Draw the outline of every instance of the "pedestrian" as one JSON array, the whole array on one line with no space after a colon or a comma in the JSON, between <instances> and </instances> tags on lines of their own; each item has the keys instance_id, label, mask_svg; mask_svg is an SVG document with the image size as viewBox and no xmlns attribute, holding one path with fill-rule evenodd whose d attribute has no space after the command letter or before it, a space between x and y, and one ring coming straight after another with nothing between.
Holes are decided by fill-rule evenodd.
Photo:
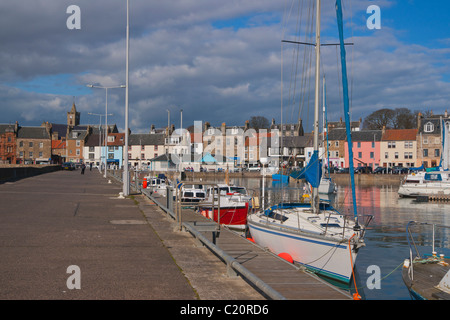
<instances>
[{"instance_id":1,"label":"pedestrian","mask_svg":"<svg viewBox=\"0 0 450 320\"><path fill-rule=\"evenodd\" d=\"M81 167L81 174L85 175L84 174L84 172L86 167L84 163L83 163Z\"/></svg>"},{"instance_id":2,"label":"pedestrian","mask_svg":"<svg viewBox=\"0 0 450 320\"><path fill-rule=\"evenodd\" d=\"M92 161L90 164L90 171L92 171Z\"/></svg>"}]
</instances>

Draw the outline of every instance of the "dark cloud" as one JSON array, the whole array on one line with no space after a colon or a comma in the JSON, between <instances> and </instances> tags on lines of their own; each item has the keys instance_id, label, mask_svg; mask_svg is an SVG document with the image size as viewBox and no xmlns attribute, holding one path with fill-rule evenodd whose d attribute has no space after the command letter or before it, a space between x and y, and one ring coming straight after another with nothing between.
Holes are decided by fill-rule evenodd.
<instances>
[{"instance_id":1,"label":"dark cloud","mask_svg":"<svg viewBox=\"0 0 450 320\"><path fill-rule=\"evenodd\" d=\"M171 119L177 126L180 122L180 109L183 109L183 124L190 125L196 120L208 121L216 125L223 123L241 125L252 116L259 115L280 120L281 70L281 36L290 37L295 20L284 23L286 15L297 11L287 3L269 0L251 0L213 1L209 0L139 1L130 0L131 21L130 62L130 128L135 132L147 132L152 124L161 127L167 125L167 108L171 113ZM97 123L98 119L88 114L105 112L105 100L104 89L86 89L86 84L117 85L125 83L125 47L126 1L7 0L0 3L0 43L0 97L2 114L0 122L18 121L22 124L39 125L42 121L65 122L66 113L74 99L85 123ZM448 51L431 49L400 42L394 30L386 27L376 32L367 32L365 25L365 10L370 1L359 1L345 11L353 14L347 25L352 25L357 34L351 39L355 44L348 53L353 116L357 118L366 116L371 110L382 107L411 106L436 110L446 108L449 92L449 84L440 78L448 60ZM303 100L300 115L305 121L312 118L307 113L312 107L311 88L302 92L303 96L290 103L288 96L292 66L290 48L286 45L283 57L284 121L296 122L299 114L299 101ZM334 121L341 116L341 98L336 48L330 47L322 50L322 67L327 76L327 94L330 107L329 115ZM62 86L75 88L66 94L36 91L19 83L48 75L54 76L73 74L60 79ZM115 114L109 121L116 122L120 128L124 128L124 89L114 89L109 92L108 111ZM336 42L334 5L323 2L324 41ZM73 4L81 8L81 30L67 30L67 7ZM390 2L380 1L382 5L388 6Z\"/></svg>"}]
</instances>

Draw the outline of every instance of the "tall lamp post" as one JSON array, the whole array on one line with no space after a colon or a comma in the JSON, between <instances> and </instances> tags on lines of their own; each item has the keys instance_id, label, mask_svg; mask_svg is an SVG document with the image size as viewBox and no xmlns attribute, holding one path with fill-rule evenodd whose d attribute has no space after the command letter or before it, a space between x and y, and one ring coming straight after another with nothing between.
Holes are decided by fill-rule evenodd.
<instances>
[{"instance_id":1,"label":"tall lamp post","mask_svg":"<svg viewBox=\"0 0 450 320\"><path fill-rule=\"evenodd\" d=\"M108 89L119 88L125 88L125 85L115 86L107 86L109 87L103 86L99 86L88 84L87 87L105 89L106 94L106 98L105 117L105 139L104 143L105 149L105 169L104 176L106 179L107 175L107 146L108 128L107 118L108 114Z\"/></svg>"},{"instance_id":2,"label":"tall lamp post","mask_svg":"<svg viewBox=\"0 0 450 320\"><path fill-rule=\"evenodd\" d=\"M128 139L129 133L128 122L128 111L129 89L129 0L127 0L127 14L126 37L126 84L125 107L125 152L124 159L123 182L123 195L128 197L130 189L129 181L128 152Z\"/></svg>"}]
</instances>

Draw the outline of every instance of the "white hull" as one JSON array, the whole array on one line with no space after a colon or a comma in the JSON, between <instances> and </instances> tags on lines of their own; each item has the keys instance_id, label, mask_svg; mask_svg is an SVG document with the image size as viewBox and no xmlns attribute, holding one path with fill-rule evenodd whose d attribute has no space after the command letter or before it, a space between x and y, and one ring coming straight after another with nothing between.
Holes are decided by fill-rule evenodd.
<instances>
[{"instance_id":1,"label":"white hull","mask_svg":"<svg viewBox=\"0 0 450 320\"><path fill-rule=\"evenodd\" d=\"M321 223L326 223L328 215L321 214L323 218L313 214L304 212L300 213L300 223L306 227L298 229L299 222L296 215L290 214L286 215L288 220L281 222L276 221L261 214L255 214L249 215L247 222L251 235L256 243L261 246L268 249L275 254L288 253L294 261L321 275L346 283L350 281L352 275L352 271L357 255L358 248L364 245L362 240L356 234L353 238L351 237L355 234L347 222L348 229L328 227L326 236L320 229ZM330 219L335 224L343 225L343 218L336 215ZM308 223L311 217L318 221L313 225Z\"/></svg>"},{"instance_id":2,"label":"white hull","mask_svg":"<svg viewBox=\"0 0 450 320\"><path fill-rule=\"evenodd\" d=\"M423 196L450 195L450 185L449 172L436 171L428 173L422 172L413 174L409 174L399 188L398 193L399 197L412 197ZM439 177L439 180L431 180L432 177Z\"/></svg>"},{"instance_id":3,"label":"white hull","mask_svg":"<svg viewBox=\"0 0 450 320\"><path fill-rule=\"evenodd\" d=\"M432 183L420 183L414 184L410 183L401 185L398 191L399 196L404 197L428 196L439 195L450 195L450 183L438 183L434 182Z\"/></svg>"}]
</instances>

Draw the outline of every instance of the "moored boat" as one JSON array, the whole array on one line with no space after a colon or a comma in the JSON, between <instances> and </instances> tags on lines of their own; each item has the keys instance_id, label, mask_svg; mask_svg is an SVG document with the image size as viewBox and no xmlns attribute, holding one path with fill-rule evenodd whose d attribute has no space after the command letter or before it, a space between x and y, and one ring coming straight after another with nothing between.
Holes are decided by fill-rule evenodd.
<instances>
[{"instance_id":1,"label":"moored boat","mask_svg":"<svg viewBox=\"0 0 450 320\"><path fill-rule=\"evenodd\" d=\"M418 300L450 300L450 257L446 256L442 253L437 253L435 245L435 234L438 229L447 229L447 234L450 229L450 226L438 225L427 223L421 223L414 221L410 221L407 225L406 229L408 242L410 247L410 251L409 258L405 259L402 271L402 277L404 282L410 293L412 298ZM411 228L416 225L432 227L432 242L431 254L421 255L415 242ZM424 235L421 233L421 241L424 241Z\"/></svg>"},{"instance_id":2,"label":"moored boat","mask_svg":"<svg viewBox=\"0 0 450 320\"><path fill-rule=\"evenodd\" d=\"M339 212L329 204L320 203L318 188L320 184L322 172L318 154L319 150L319 110L320 56L320 0L316 0L316 43L314 44L316 52L316 68L314 120L314 151L308 165L300 171L291 172L290 176L295 179L304 179L312 185L311 203L280 203L267 209L249 215L247 220L250 233L256 243L262 247L266 247L274 253L280 255L289 256L294 262L305 265L309 269L318 274L346 283L351 281L354 266L359 249L364 246L364 237L366 228L372 216L362 217L357 214L353 161L352 140L350 126L348 93L344 43L343 39L342 12L341 0L336 0L336 10L338 19L343 84L344 110L348 146L353 205L353 215L350 219Z\"/></svg>"}]
</instances>

